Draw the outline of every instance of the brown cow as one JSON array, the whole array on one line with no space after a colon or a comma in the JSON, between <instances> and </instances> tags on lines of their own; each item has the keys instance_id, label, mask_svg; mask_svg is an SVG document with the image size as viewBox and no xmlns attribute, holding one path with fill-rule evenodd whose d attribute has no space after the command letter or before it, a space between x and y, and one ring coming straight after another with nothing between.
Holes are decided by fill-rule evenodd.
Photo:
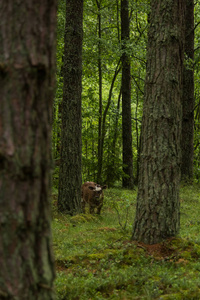
<instances>
[{"instance_id":1,"label":"brown cow","mask_svg":"<svg viewBox=\"0 0 200 300\"><path fill-rule=\"evenodd\" d=\"M96 213L99 214L100 214L102 206L103 206L103 197L104 199L103 189L105 189L108 187L106 186L102 186L94 182L85 182L82 186L82 201L81 199L82 209L83 213L85 213L85 207L87 203L89 206L89 211L91 214L95 212L95 207L96 209Z\"/></svg>"}]
</instances>

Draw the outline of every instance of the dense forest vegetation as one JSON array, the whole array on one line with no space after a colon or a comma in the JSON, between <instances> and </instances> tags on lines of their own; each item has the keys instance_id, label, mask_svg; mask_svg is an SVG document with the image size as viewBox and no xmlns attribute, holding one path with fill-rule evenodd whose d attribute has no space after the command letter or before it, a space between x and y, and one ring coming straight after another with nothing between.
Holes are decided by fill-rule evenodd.
<instances>
[{"instance_id":1,"label":"dense forest vegetation","mask_svg":"<svg viewBox=\"0 0 200 300\"><path fill-rule=\"evenodd\" d=\"M200 183L200 6L199 0L153 0L149 1L111 0L58 0L49 0L37 2L31 0L23 1L0 1L0 86L1 102L0 117L0 252L0 299L25 300L39 300L131 299L200 300L200 239L199 235ZM51 180L53 164L53 186Z\"/></svg>"},{"instance_id":2,"label":"dense forest vegetation","mask_svg":"<svg viewBox=\"0 0 200 300\"><path fill-rule=\"evenodd\" d=\"M200 4L196 1L144 1L93 0L84 2L83 19L82 84L82 182L91 181L107 184L109 188L106 192L101 216L75 213L70 216L58 213L56 188L59 184L59 167L65 163L60 156L62 144L61 132L63 91L63 80L65 69L65 56L63 52L67 39L65 39L65 1L59 1L58 18L57 70L57 88L54 106L53 141L53 150L55 163L54 180L55 192L53 206L54 214L53 229L57 272L56 287L58 299L154 299L199 299L200 291L196 283L199 258L199 239L198 218L195 212L199 206L200 144L200 92L199 88L200 64ZM131 99L129 110L132 114L129 122L128 111L124 114L124 97ZM132 145L131 152L125 148L127 143ZM125 142L126 127L130 139ZM124 159L124 151L129 151L128 158ZM62 201L67 203L71 201L68 196ZM131 176L129 172L133 172L133 189ZM128 130L131 122L131 134ZM128 9L128 20L125 18Z\"/></svg>"},{"instance_id":3,"label":"dense forest vegetation","mask_svg":"<svg viewBox=\"0 0 200 300\"><path fill-rule=\"evenodd\" d=\"M83 50L82 105L82 178L83 182L87 180L96 180L98 169L98 148L99 132L98 128L99 124L99 100L102 96L102 119L103 151L102 182L106 182L107 186L121 185L122 179L124 175L123 169L122 148L122 115L121 92L121 61L122 51L120 16L120 5L119 1L111 0L113 1L85 1L84 8L83 29L84 27ZM146 53L148 21L149 5L148 1L130 1L129 5L130 27L130 38L126 46L126 51L130 58L131 64L131 100L133 163L134 182L137 183L138 175L138 158L140 143L140 133L143 107L145 75L146 71ZM199 135L200 129L199 117L200 113L200 93L198 85L200 73L200 28L199 24L200 20L200 9L198 1L195 4L194 16L195 20L194 30L195 34L194 55L194 61L185 55L185 64L187 68L194 71L194 82L195 86L194 95L195 102L194 111L194 181L198 183L200 168L200 139ZM57 88L54 106L53 141L53 146L54 158L58 166L60 155L61 113L63 83L63 57L64 41L65 19L65 1L59 1L58 16L57 45ZM101 73L102 95L100 95L99 88L99 75ZM58 177L58 169L54 174L55 184ZM102 63L99 65L99 58Z\"/></svg>"}]
</instances>

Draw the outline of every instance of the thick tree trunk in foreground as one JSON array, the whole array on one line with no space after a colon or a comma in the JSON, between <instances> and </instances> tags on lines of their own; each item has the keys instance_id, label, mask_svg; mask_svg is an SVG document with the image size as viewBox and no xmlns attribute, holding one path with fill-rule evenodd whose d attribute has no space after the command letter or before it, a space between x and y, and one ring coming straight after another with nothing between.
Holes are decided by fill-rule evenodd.
<instances>
[{"instance_id":1,"label":"thick tree trunk in foreground","mask_svg":"<svg viewBox=\"0 0 200 300\"><path fill-rule=\"evenodd\" d=\"M126 176L123 177L123 187L132 189L134 186L133 181L133 161L132 142L131 105L131 73L130 58L127 53L127 43L129 40L129 5L128 0L121 0L121 37L123 53L122 58L122 125L123 147L123 170Z\"/></svg>"},{"instance_id":2,"label":"thick tree trunk in foreground","mask_svg":"<svg viewBox=\"0 0 200 300\"><path fill-rule=\"evenodd\" d=\"M64 66L63 70L64 76L63 101L62 108L62 121L61 154L61 160L59 182L59 188L58 207L59 211L72 215L80 212L81 208L81 186L82 182L81 171L81 154L82 149L81 136L81 126L82 122L81 113L82 69L82 44L83 30L82 26L83 18L83 0L68 0L66 3L66 17L65 38L64 61Z\"/></svg>"},{"instance_id":3,"label":"thick tree trunk in foreground","mask_svg":"<svg viewBox=\"0 0 200 300\"><path fill-rule=\"evenodd\" d=\"M188 181L193 179L193 162L194 148L193 144L194 132L194 71L193 67L194 53L194 1L192 0L186 0L185 31L185 49L186 61L184 65L183 90L182 106L183 106L182 131L182 155L181 176L182 180Z\"/></svg>"},{"instance_id":4,"label":"thick tree trunk in foreground","mask_svg":"<svg viewBox=\"0 0 200 300\"><path fill-rule=\"evenodd\" d=\"M184 0L173 1L155 0L151 0L151 9L147 59L147 69L145 93L144 109L142 125L141 148L139 176L136 216L133 231L132 239L149 244L157 243L169 237L175 236L179 231L180 218L179 207L179 189L181 158L181 127L182 115L181 110L183 55L184 51L183 47L184 33L183 27L184 17Z\"/></svg>"},{"instance_id":5,"label":"thick tree trunk in foreground","mask_svg":"<svg viewBox=\"0 0 200 300\"><path fill-rule=\"evenodd\" d=\"M21 1L0 1L0 132L0 201L1 205L0 216L0 299L33 300L47 300L54 299L53 295L54 265L52 253L50 222L51 222L49 196L51 184L50 176L51 166L51 129L52 103L54 92L55 55L56 0L36 2L31 0Z\"/></svg>"}]
</instances>

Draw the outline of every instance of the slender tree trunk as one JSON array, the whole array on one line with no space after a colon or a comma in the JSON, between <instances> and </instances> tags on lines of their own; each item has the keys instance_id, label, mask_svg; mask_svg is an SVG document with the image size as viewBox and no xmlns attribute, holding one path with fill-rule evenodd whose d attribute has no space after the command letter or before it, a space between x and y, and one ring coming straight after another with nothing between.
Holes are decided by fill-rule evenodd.
<instances>
[{"instance_id":1,"label":"slender tree trunk","mask_svg":"<svg viewBox=\"0 0 200 300\"><path fill-rule=\"evenodd\" d=\"M121 89L118 98L116 113L114 125L113 129L114 131L113 138L111 135L111 154L108 160L107 165L107 177L106 182L108 186L108 187L112 187L116 179L115 175L114 177L115 172L116 164L115 166L116 154L116 147L118 135L118 131L119 131L118 127L119 113L120 109L121 93Z\"/></svg>"},{"instance_id":2,"label":"slender tree trunk","mask_svg":"<svg viewBox=\"0 0 200 300\"><path fill-rule=\"evenodd\" d=\"M137 203L136 214L132 239L140 241L149 244L159 243L164 239L175 236L179 231L180 222L179 199L179 189L181 158L181 139L182 107L181 103L182 91L183 57L184 51L183 47L184 35L184 0L172 1L156 0L152 0L151 5L150 26L149 30L147 54L147 67L144 108L142 124L141 147L139 177Z\"/></svg>"},{"instance_id":3,"label":"slender tree trunk","mask_svg":"<svg viewBox=\"0 0 200 300\"><path fill-rule=\"evenodd\" d=\"M0 218L0 299L41 300L47 300L54 299L53 292L53 281L55 276L52 249L50 206L49 196L51 189L51 181L50 174L52 161L51 156L51 141L52 105L54 92L55 54L56 1L20 1L0 1L0 123L0 201L1 205Z\"/></svg>"},{"instance_id":4,"label":"slender tree trunk","mask_svg":"<svg viewBox=\"0 0 200 300\"><path fill-rule=\"evenodd\" d=\"M117 33L118 40L120 43L120 37L121 39L120 34L120 0L116 0L117 15L117 21L116 19L117 23L116 21Z\"/></svg>"},{"instance_id":5,"label":"slender tree trunk","mask_svg":"<svg viewBox=\"0 0 200 300\"><path fill-rule=\"evenodd\" d=\"M188 181L193 179L193 160L194 148L193 144L194 132L194 71L193 67L194 53L194 1L192 0L186 0L185 31L185 49L186 61L184 65L183 90L182 106L183 106L182 131L182 155L181 176L182 180Z\"/></svg>"},{"instance_id":6,"label":"slender tree trunk","mask_svg":"<svg viewBox=\"0 0 200 300\"><path fill-rule=\"evenodd\" d=\"M137 172L135 180L135 183L138 184L139 170L139 163L140 147L140 137L139 130L138 117L138 113L139 97L139 90L137 87L136 92L136 100L137 98L136 102L135 117L136 126L135 130L136 128L136 134L137 150Z\"/></svg>"},{"instance_id":7,"label":"slender tree trunk","mask_svg":"<svg viewBox=\"0 0 200 300\"><path fill-rule=\"evenodd\" d=\"M129 5L128 0L121 0L121 37L123 53L122 58L122 125L123 147L123 170L125 174L123 178L123 187L132 189L134 187L133 172L133 162L132 141L131 106L131 74L130 59L127 53L127 47L126 45L129 40Z\"/></svg>"},{"instance_id":8,"label":"slender tree trunk","mask_svg":"<svg viewBox=\"0 0 200 300\"><path fill-rule=\"evenodd\" d=\"M103 114L102 129L102 154L103 152L103 148L106 132L106 120L109 108L111 103L113 90L115 82L119 73L121 69L121 64L120 59L115 69L114 75L112 80L109 92L107 103Z\"/></svg>"},{"instance_id":9,"label":"slender tree trunk","mask_svg":"<svg viewBox=\"0 0 200 300\"><path fill-rule=\"evenodd\" d=\"M96 0L96 2L98 10L98 40L99 38L98 47L98 62L99 90L99 112L98 131L98 167L97 178L97 182L101 183L102 171L103 154L102 137L102 72L101 45L101 1Z\"/></svg>"},{"instance_id":10,"label":"slender tree trunk","mask_svg":"<svg viewBox=\"0 0 200 300\"><path fill-rule=\"evenodd\" d=\"M80 212L81 208L81 186L82 182L81 171L81 128L82 124L81 111L82 74L82 49L83 27L83 0L66 0L66 17L65 38L64 61L64 66L63 70L64 76L63 101L62 112L62 122L61 155L61 162L59 180L59 186L58 207L59 211L72 215Z\"/></svg>"}]
</instances>

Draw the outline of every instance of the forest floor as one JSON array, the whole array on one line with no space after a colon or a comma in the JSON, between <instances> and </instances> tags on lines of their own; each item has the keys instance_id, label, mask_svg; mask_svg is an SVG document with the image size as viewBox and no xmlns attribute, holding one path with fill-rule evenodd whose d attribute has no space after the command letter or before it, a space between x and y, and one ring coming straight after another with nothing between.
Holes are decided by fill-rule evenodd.
<instances>
[{"instance_id":1,"label":"forest floor","mask_svg":"<svg viewBox=\"0 0 200 300\"><path fill-rule=\"evenodd\" d=\"M114 299L147 300L151 299L176 300L200 299L200 219L199 215L200 209L200 186L182 186L180 195L181 209L181 229L178 237L156 245L148 246L131 242L132 228L136 204L137 192L120 189L111 189L105 190L105 198L101 216L81 215L70 217L57 213L56 202L57 194L53 194L53 246L55 255L57 275L55 285L58 300L89 300Z\"/></svg>"}]
</instances>

